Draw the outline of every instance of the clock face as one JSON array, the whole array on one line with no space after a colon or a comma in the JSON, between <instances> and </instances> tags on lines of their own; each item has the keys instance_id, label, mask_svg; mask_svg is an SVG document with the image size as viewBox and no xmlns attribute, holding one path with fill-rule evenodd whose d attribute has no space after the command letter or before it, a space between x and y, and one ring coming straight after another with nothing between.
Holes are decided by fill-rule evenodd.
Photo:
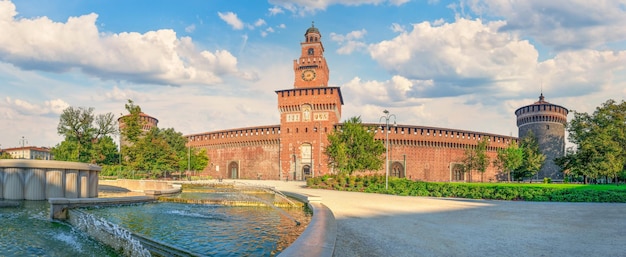
<instances>
[{"instance_id":1,"label":"clock face","mask_svg":"<svg viewBox=\"0 0 626 257\"><path fill-rule=\"evenodd\" d=\"M306 81L310 81L316 78L316 74L314 70L304 70L302 73L302 79Z\"/></svg>"}]
</instances>

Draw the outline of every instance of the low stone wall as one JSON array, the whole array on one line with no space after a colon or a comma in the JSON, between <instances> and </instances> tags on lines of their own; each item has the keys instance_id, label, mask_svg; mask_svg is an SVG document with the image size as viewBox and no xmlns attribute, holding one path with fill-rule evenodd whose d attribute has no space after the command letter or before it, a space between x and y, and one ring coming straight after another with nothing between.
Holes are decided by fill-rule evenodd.
<instances>
[{"instance_id":1,"label":"low stone wall","mask_svg":"<svg viewBox=\"0 0 626 257\"><path fill-rule=\"evenodd\" d=\"M44 200L52 198L90 198L98 196L98 173L102 168L91 164L72 162L45 160L13 159L0 160L0 199L17 200Z\"/></svg>"},{"instance_id":2,"label":"low stone wall","mask_svg":"<svg viewBox=\"0 0 626 257\"><path fill-rule=\"evenodd\" d=\"M136 180L120 179L115 180L99 180L100 185L114 186L127 189L131 191L140 192L145 192L149 190L158 191L166 191L175 188L174 183L169 181L147 180Z\"/></svg>"},{"instance_id":3,"label":"low stone wall","mask_svg":"<svg viewBox=\"0 0 626 257\"><path fill-rule=\"evenodd\" d=\"M334 253L335 245L337 234L337 228L335 218L331 210L321 203L321 197L292 192L281 191L286 195L297 199L308 204L313 212L313 216L311 221L303 233L287 248L280 253L277 257L282 257L286 256L293 257L332 257Z\"/></svg>"}]
</instances>

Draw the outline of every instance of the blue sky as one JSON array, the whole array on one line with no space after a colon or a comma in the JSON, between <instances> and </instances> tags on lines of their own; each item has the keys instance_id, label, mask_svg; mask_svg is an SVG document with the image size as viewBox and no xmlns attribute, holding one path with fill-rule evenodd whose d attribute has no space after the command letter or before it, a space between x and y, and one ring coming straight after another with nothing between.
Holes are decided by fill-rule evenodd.
<instances>
[{"instance_id":1,"label":"blue sky","mask_svg":"<svg viewBox=\"0 0 626 257\"><path fill-rule=\"evenodd\" d=\"M159 128L173 128L185 134L279 123L275 90L293 88L293 60L299 57L299 44L313 21L321 33L330 72L330 86L341 86L345 103L341 120L360 115L364 122L378 122L384 108L397 115L397 123L470 130L517 136L514 110L534 102L542 91L547 101L581 112L591 112L607 99L624 100L626 89L626 1L533 0L521 1L489 0L425 1L395 0L239 1L227 0L202 1L30 0L0 1L0 148L17 147L23 135L28 141L28 145L53 146L63 140L56 132L60 112L68 106L95 107L95 113L124 113L126 99L133 99L146 113L159 119Z\"/></svg>"}]
</instances>

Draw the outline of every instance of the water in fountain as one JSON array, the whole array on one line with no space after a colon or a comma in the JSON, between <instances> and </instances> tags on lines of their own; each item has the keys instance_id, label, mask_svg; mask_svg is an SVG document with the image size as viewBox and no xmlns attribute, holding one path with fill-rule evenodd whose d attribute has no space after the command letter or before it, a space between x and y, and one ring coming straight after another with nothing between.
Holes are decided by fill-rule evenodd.
<instances>
[{"instance_id":1,"label":"water in fountain","mask_svg":"<svg viewBox=\"0 0 626 257\"><path fill-rule=\"evenodd\" d=\"M142 245L139 241L132 237L131 233L118 225L76 209L74 210L70 210L69 221L73 226L101 242L105 243L124 255L129 256L146 257L151 256L150 252L142 246Z\"/></svg>"},{"instance_id":2,"label":"water in fountain","mask_svg":"<svg viewBox=\"0 0 626 257\"><path fill-rule=\"evenodd\" d=\"M0 210L0 256L119 256L112 248L103 245L70 226L61 222L51 222L49 218L48 204L47 201L0 201Z\"/></svg>"}]
</instances>

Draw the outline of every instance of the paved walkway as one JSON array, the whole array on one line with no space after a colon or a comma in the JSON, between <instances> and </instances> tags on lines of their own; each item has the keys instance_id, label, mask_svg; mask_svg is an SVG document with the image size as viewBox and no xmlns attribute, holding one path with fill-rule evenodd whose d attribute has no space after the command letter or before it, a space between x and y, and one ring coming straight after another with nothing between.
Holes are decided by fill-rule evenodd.
<instances>
[{"instance_id":1,"label":"paved walkway","mask_svg":"<svg viewBox=\"0 0 626 257\"><path fill-rule=\"evenodd\" d=\"M304 188L305 184L300 182L238 180L236 182L274 186L279 190L297 192L321 196L322 202L332 210L337 221L338 233L334 256L342 257L351 256L549 256L626 256L626 204L598 203L563 203L521 202L409 197L313 189Z\"/></svg>"}]
</instances>

